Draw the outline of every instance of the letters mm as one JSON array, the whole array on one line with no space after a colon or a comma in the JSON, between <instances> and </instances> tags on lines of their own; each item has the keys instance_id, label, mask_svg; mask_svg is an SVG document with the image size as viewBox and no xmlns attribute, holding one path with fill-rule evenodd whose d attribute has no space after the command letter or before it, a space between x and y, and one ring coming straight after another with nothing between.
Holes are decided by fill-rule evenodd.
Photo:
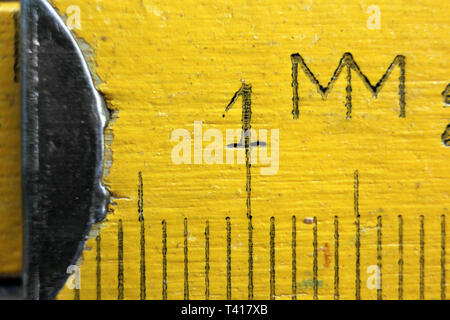
<instances>
[{"instance_id":1,"label":"letters mm","mask_svg":"<svg viewBox=\"0 0 450 320\"><path fill-rule=\"evenodd\" d=\"M352 100L351 71L353 70L361 79L367 88L373 95L374 98L376 98L393 70L398 65L400 70L399 83L399 102L400 112L399 117L403 119L406 115L405 88L405 56L401 55L397 55L385 73L375 85L372 85L369 79L363 74L351 53L345 53L341 59L338 66L331 79L326 87L322 86L306 64L302 56L298 53L291 55L292 67L293 106L292 112L294 119L298 119L300 114L299 110L298 77L298 68L299 64L305 74L316 87L319 93L325 101L325 99L345 67L346 69L347 80L346 95L346 101L345 105L347 109L347 119L351 119L352 105Z\"/></svg>"}]
</instances>

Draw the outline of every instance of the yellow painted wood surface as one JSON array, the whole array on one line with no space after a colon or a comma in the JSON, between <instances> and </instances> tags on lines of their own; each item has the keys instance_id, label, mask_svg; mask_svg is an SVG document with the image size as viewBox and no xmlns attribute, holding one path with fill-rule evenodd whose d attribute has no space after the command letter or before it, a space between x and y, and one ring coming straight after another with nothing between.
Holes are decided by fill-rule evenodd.
<instances>
[{"instance_id":1,"label":"yellow painted wood surface","mask_svg":"<svg viewBox=\"0 0 450 320\"><path fill-rule=\"evenodd\" d=\"M22 264L22 232L21 173L20 155L21 151L20 128L20 86L17 77L17 67L15 73L15 42L17 38L15 16L19 10L18 3L0 3L0 69L1 73L0 82L0 198L0 277L20 275Z\"/></svg>"},{"instance_id":2,"label":"yellow painted wood surface","mask_svg":"<svg viewBox=\"0 0 450 320\"><path fill-rule=\"evenodd\" d=\"M170 139L174 129L186 129L193 134L195 120L203 122L203 133L208 129L241 129L240 101L222 118L225 108L242 83L252 84L252 128L279 130L279 171L273 175L260 175L260 164L252 165L253 295L254 299L313 299L315 266L317 271L317 299L335 299L335 216L339 222L339 299L356 299L357 241L359 237L360 299L397 299L399 295L399 214L403 220L403 299L441 299L448 291L443 272L448 268L447 237L442 231L442 215L448 215L449 184L448 157L450 150L442 145L441 137L450 115L443 105L442 92L448 84L448 52L444 36L449 30L449 4L432 1L334 1L228 1L224 2L131 0L123 1L53 0L60 13L73 18L73 5L79 6L80 28L73 31L93 49L87 56L101 81L97 84L113 111L113 120L108 130L109 158L105 181L112 192L114 201L107 219L95 228L80 261L81 288L75 291L65 287L58 299L140 299L144 290L141 281L141 223L139 219L139 172L142 172L145 239L145 299L184 299L189 292L189 299L205 299L205 226L209 221L209 299L247 299L249 294L248 220L246 216L246 169L244 164L174 164L171 158L172 149L178 144ZM322 85L326 86L344 53L350 52L363 72L373 84L379 80L398 54L406 57L406 118L399 118L398 67L394 68L376 100L352 70L352 119L346 119L346 68L325 101L299 67L300 119L292 117L291 54L298 52ZM296 218L296 293L292 288L292 216ZM380 7L381 29L369 30L367 21L373 14L366 11L372 4ZM371 286L372 266L380 265L382 278L381 291ZM163 220L166 228L167 244L166 265L163 261ZM227 257L227 226L231 232L231 261ZM358 176L357 207L355 203L355 171ZM355 211L360 215L360 233L358 238ZM227 280L227 260L232 269ZM276 231L271 233L271 217ZM271 269L271 250L275 261ZM188 249L185 264L185 243Z\"/></svg>"},{"instance_id":3,"label":"yellow painted wood surface","mask_svg":"<svg viewBox=\"0 0 450 320\"><path fill-rule=\"evenodd\" d=\"M450 110L444 108L441 93L449 82L448 49L443 36L449 29L449 4L432 1L334 1L222 1L79 1L82 29L75 32L94 48L96 71L103 82L100 86L116 116L112 128L112 166L105 180L115 196L111 211L101 228L101 298L140 299L140 225L138 219L138 172L143 175L146 261L146 299L163 299L162 219L167 225L167 299L183 299L186 293L184 254L184 219L188 218L188 279L190 299L205 299L205 223L210 222L210 261L209 282L211 299L227 299L227 216L231 225L231 299L248 298L248 225L246 215L246 177L244 164L224 165L174 165L170 152L177 143L170 140L172 131L183 127L193 133L194 121L203 121L203 129L240 129L240 102L222 119L223 110L243 81L252 84L252 126L256 129L280 129L279 173L263 177L258 164L252 167L253 262L254 299L270 299L270 217L275 218L275 299L292 299L291 220L294 214L297 219L297 299L312 299L314 271L313 224L304 223L305 218L317 217L318 299L334 299L334 216L339 217L339 298L355 299L356 237L354 198L354 172L359 172L360 255L361 299L377 299L377 290L368 288L368 267L377 264L377 218L382 217L381 239L382 291L378 292L383 299L398 299L399 263L398 215L403 217L403 299L438 299L442 298L441 265L448 266L441 258L441 216L448 213L449 186L448 149L442 145L440 137L448 122ZM399 68L394 69L376 100L353 71L353 119L345 118L346 81L344 71L325 101L299 68L300 119L292 118L291 54L299 52L321 84L326 85L345 52L350 52L365 75L375 84L398 54L406 56L406 118L399 118L398 87ZM95 299L97 295L96 265L97 245L93 238L88 244L81 265L81 299ZM368 7L374 4L380 8L382 28L373 31L367 27ZM420 215L424 217L423 255L423 291L421 287ZM118 221L123 225L123 266L119 261ZM54 0L55 5L63 12L73 0ZM73 292L65 289L59 298L72 299Z\"/></svg>"}]
</instances>

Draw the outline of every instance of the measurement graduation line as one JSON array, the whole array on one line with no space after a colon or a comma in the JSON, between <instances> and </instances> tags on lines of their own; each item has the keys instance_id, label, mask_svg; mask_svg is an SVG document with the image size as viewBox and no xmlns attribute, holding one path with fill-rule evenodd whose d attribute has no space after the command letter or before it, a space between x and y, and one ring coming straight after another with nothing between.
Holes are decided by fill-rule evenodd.
<instances>
[{"instance_id":1,"label":"measurement graduation line","mask_svg":"<svg viewBox=\"0 0 450 320\"><path fill-rule=\"evenodd\" d=\"M398 265L398 300L403 300L403 266L404 262L403 257L403 219L402 215L399 215L398 218L398 252L399 256Z\"/></svg>"},{"instance_id":2,"label":"measurement graduation line","mask_svg":"<svg viewBox=\"0 0 450 320\"><path fill-rule=\"evenodd\" d=\"M123 240L123 228L122 221L123 220L119 219L118 224L118 300L123 300L124 298L124 266L123 251L124 247Z\"/></svg>"},{"instance_id":3,"label":"measurement graduation line","mask_svg":"<svg viewBox=\"0 0 450 320\"><path fill-rule=\"evenodd\" d=\"M334 216L334 229L335 249L335 261L334 272L335 270L334 279L334 298L335 300L339 300L339 225L338 216Z\"/></svg>"},{"instance_id":4,"label":"measurement graduation line","mask_svg":"<svg viewBox=\"0 0 450 320\"><path fill-rule=\"evenodd\" d=\"M210 294L210 281L209 277L210 267L210 236L209 221L206 221L205 234L205 300L209 300Z\"/></svg>"},{"instance_id":5,"label":"measurement graduation line","mask_svg":"<svg viewBox=\"0 0 450 320\"><path fill-rule=\"evenodd\" d=\"M313 219L313 298L314 300L318 300L318 251L317 230L317 219L316 215Z\"/></svg>"},{"instance_id":6,"label":"measurement graduation line","mask_svg":"<svg viewBox=\"0 0 450 320\"><path fill-rule=\"evenodd\" d=\"M162 220L162 300L167 300L167 249L167 225L165 220Z\"/></svg>"},{"instance_id":7,"label":"measurement graduation line","mask_svg":"<svg viewBox=\"0 0 450 320\"><path fill-rule=\"evenodd\" d=\"M355 244L356 252L355 285L355 299L360 301L361 297L360 292L361 287L360 274L360 224L359 201L359 173L357 169L354 173L354 210L356 221L356 240Z\"/></svg>"},{"instance_id":8,"label":"measurement graduation line","mask_svg":"<svg viewBox=\"0 0 450 320\"><path fill-rule=\"evenodd\" d=\"M296 264L297 256L297 248L296 250L297 244L296 245L297 240L296 221L296 215L292 216L292 300L297 300L297 286L296 281L297 283L297 268Z\"/></svg>"},{"instance_id":9,"label":"measurement graduation line","mask_svg":"<svg viewBox=\"0 0 450 320\"><path fill-rule=\"evenodd\" d=\"M270 298L271 300L275 300L276 291L275 286L276 281L275 276L275 217L271 217L270 222Z\"/></svg>"},{"instance_id":10,"label":"measurement graduation line","mask_svg":"<svg viewBox=\"0 0 450 320\"><path fill-rule=\"evenodd\" d=\"M425 287L425 274L424 276L425 270L425 240L424 221L424 217L422 214L420 217L420 300L424 300L425 298L425 291L424 293Z\"/></svg>"},{"instance_id":11,"label":"measurement graduation line","mask_svg":"<svg viewBox=\"0 0 450 320\"><path fill-rule=\"evenodd\" d=\"M101 301L101 236L100 231L99 229L99 233L96 238L96 250L97 248L96 256L96 291L97 295L96 299Z\"/></svg>"},{"instance_id":12,"label":"measurement graduation line","mask_svg":"<svg viewBox=\"0 0 450 320\"><path fill-rule=\"evenodd\" d=\"M226 219L227 243L227 290L226 292L227 296L227 300L231 300L231 226L230 219L228 216Z\"/></svg>"},{"instance_id":13,"label":"measurement graduation line","mask_svg":"<svg viewBox=\"0 0 450 320\"><path fill-rule=\"evenodd\" d=\"M382 300L382 217L378 215L377 220L377 267L378 271L377 276L377 300Z\"/></svg>"},{"instance_id":14,"label":"measurement graduation line","mask_svg":"<svg viewBox=\"0 0 450 320\"><path fill-rule=\"evenodd\" d=\"M140 300L146 300L146 264L145 242L146 242L145 235L145 230L144 207L144 196L142 172L139 172L138 197L138 214L140 225Z\"/></svg>"},{"instance_id":15,"label":"measurement graduation line","mask_svg":"<svg viewBox=\"0 0 450 320\"><path fill-rule=\"evenodd\" d=\"M186 217L184 220L184 300L189 300L189 280L188 261L188 220Z\"/></svg>"},{"instance_id":16,"label":"measurement graduation line","mask_svg":"<svg viewBox=\"0 0 450 320\"><path fill-rule=\"evenodd\" d=\"M441 215L441 268L441 300L446 300L446 275L445 264L446 258L445 260L446 252L446 219L445 215Z\"/></svg>"}]
</instances>

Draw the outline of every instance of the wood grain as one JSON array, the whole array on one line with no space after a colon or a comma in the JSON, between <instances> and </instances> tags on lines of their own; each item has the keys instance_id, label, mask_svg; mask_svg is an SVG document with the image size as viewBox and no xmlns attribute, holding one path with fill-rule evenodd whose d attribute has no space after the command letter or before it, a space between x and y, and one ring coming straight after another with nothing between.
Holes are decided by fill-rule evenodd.
<instances>
[{"instance_id":1,"label":"wood grain","mask_svg":"<svg viewBox=\"0 0 450 320\"><path fill-rule=\"evenodd\" d=\"M226 2L133 0L129 1L79 1L83 29L74 31L91 45L95 54L91 58L103 83L99 84L116 116L110 128L112 165L105 179L115 198L107 219L99 228L102 236L102 298L118 298L117 229L121 220L123 234L123 299L140 299L142 290L140 270L139 171L143 180L143 214L145 218L146 299L182 299L186 297L186 269L190 299L226 299L248 299L250 287L255 299L293 299L293 275L298 299L334 299L337 291L340 299L398 299L400 278L403 299L440 299L447 286L441 286L446 254L442 249L441 216L448 213L449 184L448 149L442 145L440 137L448 122L450 112L444 108L441 94L448 82L448 50L442 35L449 30L449 4L438 5L433 1L377 1L381 14L381 29L369 30L367 8L374 3L363 1L232 1ZM244 164L174 164L171 159L172 148L177 144L170 139L174 129L185 128L193 135L195 121L202 121L204 129L241 129L240 101L222 118L223 110L244 81L252 86L252 129L279 129L279 172L274 175L260 175L261 164L253 164L251 170L252 237L249 242L247 210L246 169ZM302 69L298 71L300 114L298 121L292 115L293 99L291 54L299 53L318 81L325 87L346 51L350 52L365 78L375 85L398 55L405 56L405 118L400 118L399 91L400 68L395 67L376 98L354 70L350 70L352 118L347 120L348 86L346 70L336 81L324 101ZM95 239L89 242L83 257L81 299L95 298L96 287ZM373 286L373 267L381 266L382 287ZM55 4L63 13L73 0L54 0ZM402 256L399 255L399 215L403 220ZM205 259L205 229L209 224L209 256ZM292 216L296 218L296 244L292 245ZM66 289L59 298L70 299L74 293ZM188 226L187 246L185 250L185 218Z\"/></svg>"},{"instance_id":2,"label":"wood grain","mask_svg":"<svg viewBox=\"0 0 450 320\"><path fill-rule=\"evenodd\" d=\"M0 82L0 205L0 277L20 275L22 267L22 225L21 168L20 101L20 89L15 56L17 48L16 43L17 37L15 17L19 10L19 3L0 3L0 69L1 73Z\"/></svg>"},{"instance_id":3,"label":"wood grain","mask_svg":"<svg viewBox=\"0 0 450 320\"><path fill-rule=\"evenodd\" d=\"M142 297L149 299L227 299L247 299L251 290L253 299L356 299L440 299L446 297L447 239L444 216L448 215L449 183L448 156L450 149L442 145L441 136L449 121L450 111L444 107L442 92L449 82L445 36L449 30L450 4L431 1L334 1L284 1L234 0L225 2L132 0L126 1L98 1L78 0L82 29L74 31L80 39L92 68L100 80L97 84L114 113L108 132L108 170L104 177L114 197L107 220L95 227L81 259L81 289L77 293L81 299L138 299ZM262 164L251 164L251 226L246 215L248 206L246 185L248 178L245 164L194 164L192 147L192 164L174 164L170 155L177 142L170 141L174 129L187 129L193 137L194 122L202 121L204 132L209 129L238 129L242 127L239 101L223 118L223 111L243 82L251 85L252 129L279 129L279 171L273 175L261 175ZM324 100L302 68L298 70L299 119L293 118L292 54L299 53L316 79L325 87L347 51L351 54L364 76L375 85L398 55L405 56L405 117L400 117L399 90L400 69L395 67L375 99L355 70L345 68ZM380 8L381 27L375 30L367 28L368 8L374 3ZM53 0L54 4L64 15L74 0ZM58 298L73 300L75 293L65 287ZM381 266L381 287L376 287L376 278L377 266ZM267 140L269 152L274 142L268 134ZM142 243L145 247L145 269L142 262ZM350 120L348 113L349 101L352 107Z\"/></svg>"}]
</instances>

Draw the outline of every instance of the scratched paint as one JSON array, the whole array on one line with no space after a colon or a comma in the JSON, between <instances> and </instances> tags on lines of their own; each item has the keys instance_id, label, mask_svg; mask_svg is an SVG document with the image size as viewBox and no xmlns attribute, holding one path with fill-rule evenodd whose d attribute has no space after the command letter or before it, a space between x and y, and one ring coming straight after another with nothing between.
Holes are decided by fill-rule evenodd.
<instances>
[{"instance_id":1,"label":"scratched paint","mask_svg":"<svg viewBox=\"0 0 450 320\"><path fill-rule=\"evenodd\" d=\"M252 170L251 189L253 253L253 298L269 300L271 291L276 299L291 299L293 295L292 265L296 266L296 297L303 299L333 299L336 294L336 270L339 270L338 291L340 299L355 299L356 272L360 272L360 296L364 299L397 299L399 292L399 214L402 218L402 294L405 299L440 299L442 274L441 215L448 214L448 148L442 145L441 135L449 120L448 109L442 107L442 91L448 83L447 48L442 36L448 30L449 5L426 1L376 1L381 10L381 30L367 29L367 1L304 2L239 0L217 3L193 1L79 1L83 29L75 31L94 49L98 76L103 82L98 87L106 96L110 107L118 112L112 128L112 166L106 180L116 200L101 230L101 298L139 299L141 295L141 226L137 217L139 193L138 173L142 172L145 214L146 299L182 299L186 297L185 238L187 238L189 299L220 298L247 299L249 294L248 220L246 216L246 168L242 165L176 165L171 162L171 131L180 127L192 131L194 121L203 121L203 129L238 129L243 125L237 116L222 117L223 110L242 81L252 84L252 129L280 129L280 165L278 175L259 176L259 164ZM338 78L325 102L303 72L298 74L301 116L297 119L292 118L292 54L298 52L321 83L328 82L344 52L350 52L368 79L380 79L397 55L405 56L405 83L406 117L400 118L398 68L394 69L375 100L363 82L352 72L351 116L348 120L348 86L344 77ZM81 299L96 298L96 242L93 236L83 254ZM379 265L378 252L382 254L382 291L368 289L368 267ZM357 169L359 180L358 196L360 260L356 269L356 243L354 174ZM205 229L207 219L209 233L208 278L205 282ZM382 217L382 250L377 250L378 216ZM296 255L292 253L292 218L296 215ZM73 0L54 0L61 13L72 4ZM73 299L74 293L66 288L60 295L60 299ZM339 237L338 261L335 254L336 224ZM275 233L271 233L271 216L275 218ZM327 256L319 250L328 242ZM313 217L317 217L317 223L302 223ZM184 229L185 217L188 222L187 236Z\"/></svg>"}]
</instances>

